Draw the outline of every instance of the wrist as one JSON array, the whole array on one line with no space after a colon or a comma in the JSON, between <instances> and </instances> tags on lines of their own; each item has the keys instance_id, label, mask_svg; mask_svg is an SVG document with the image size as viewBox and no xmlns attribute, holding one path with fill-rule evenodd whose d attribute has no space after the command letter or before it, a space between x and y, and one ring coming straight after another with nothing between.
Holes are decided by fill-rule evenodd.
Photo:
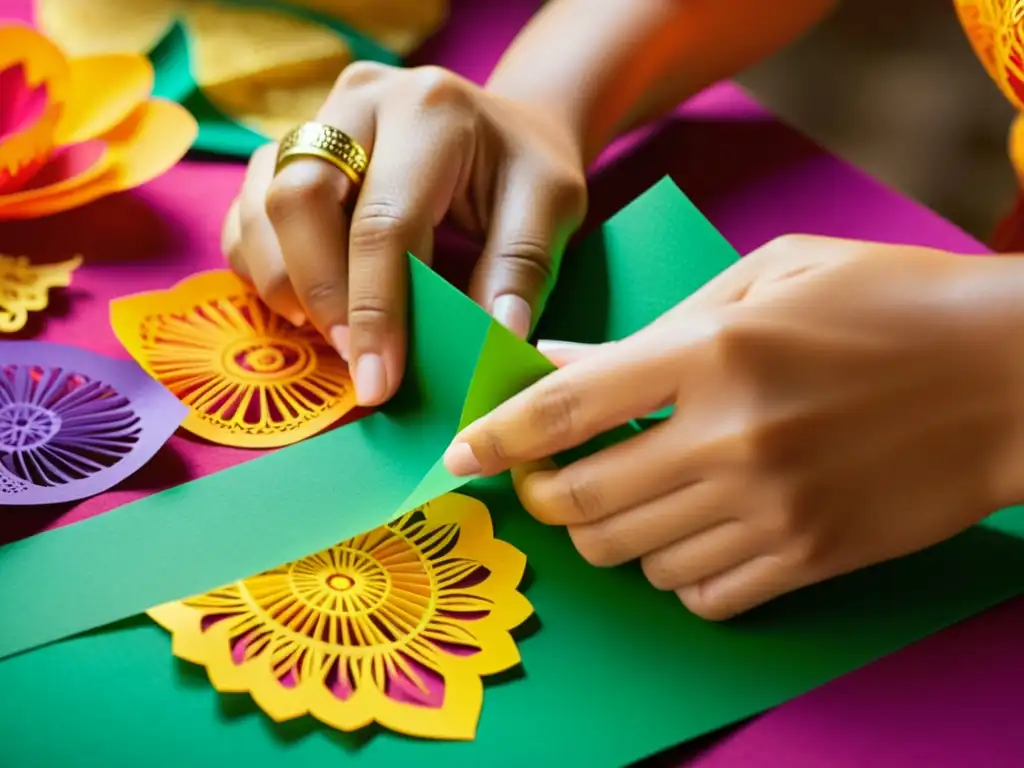
<instances>
[{"instance_id":1,"label":"wrist","mask_svg":"<svg viewBox=\"0 0 1024 768\"><path fill-rule=\"evenodd\" d=\"M962 257L962 271L951 288L948 300L956 305L958 318L969 332L965 342L971 348L965 356L964 364L976 367L972 374L978 380L979 405L990 415L993 453L988 482L990 512L1006 507L1024 503L1024 256ZM993 408L984 408L986 397L994 398Z\"/></svg>"}]
</instances>

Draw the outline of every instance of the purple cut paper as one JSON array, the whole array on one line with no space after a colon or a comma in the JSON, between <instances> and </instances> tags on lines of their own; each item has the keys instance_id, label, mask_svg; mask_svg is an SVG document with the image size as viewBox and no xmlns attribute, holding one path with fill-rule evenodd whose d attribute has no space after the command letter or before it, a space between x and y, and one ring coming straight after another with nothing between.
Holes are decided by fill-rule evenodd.
<instances>
[{"instance_id":1,"label":"purple cut paper","mask_svg":"<svg viewBox=\"0 0 1024 768\"><path fill-rule=\"evenodd\" d=\"M142 468L170 438L188 413L188 408L132 361L114 359L71 346L42 342L0 342L0 506L42 505L75 501L106 491Z\"/></svg>"}]
</instances>

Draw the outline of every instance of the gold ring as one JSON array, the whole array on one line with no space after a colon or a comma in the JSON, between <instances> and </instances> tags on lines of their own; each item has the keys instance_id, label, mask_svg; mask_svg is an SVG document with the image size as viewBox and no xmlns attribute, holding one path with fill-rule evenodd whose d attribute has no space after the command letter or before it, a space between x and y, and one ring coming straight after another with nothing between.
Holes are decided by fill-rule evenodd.
<instances>
[{"instance_id":1,"label":"gold ring","mask_svg":"<svg viewBox=\"0 0 1024 768\"><path fill-rule=\"evenodd\" d=\"M306 122L290 131L280 142L276 161L275 174L279 172L292 160L303 157L316 157L327 161L343 172L356 184L361 184L367 170L369 159L363 147L344 132L331 126L316 122Z\"/></svg>"}]
</instances>

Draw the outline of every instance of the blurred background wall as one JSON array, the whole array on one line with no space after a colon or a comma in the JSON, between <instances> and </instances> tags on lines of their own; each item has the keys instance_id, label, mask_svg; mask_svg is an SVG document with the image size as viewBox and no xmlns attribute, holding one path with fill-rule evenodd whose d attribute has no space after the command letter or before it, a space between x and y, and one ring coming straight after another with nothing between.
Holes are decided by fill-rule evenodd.
<instances>
[{"instance_id":1,"label":"blurred background wall","mask_svg":"<svg viewBox=\"0 0 1024 768\"><path fill-rule=\"evenodd\" d=\"M740 78L741 82L779 115L832 150L892 186L921 201L984 241L1011 202L1016 186L1005 152L1007 130L1013 113L974 56L960 28L950 0L845 0L838 12L794 46Z\"/></svg>"}]
</instances>

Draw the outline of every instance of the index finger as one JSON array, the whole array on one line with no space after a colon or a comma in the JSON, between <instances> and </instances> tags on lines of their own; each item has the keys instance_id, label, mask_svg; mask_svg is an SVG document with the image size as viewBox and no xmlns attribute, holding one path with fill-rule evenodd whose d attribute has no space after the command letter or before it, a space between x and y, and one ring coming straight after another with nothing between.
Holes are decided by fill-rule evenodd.
<instances>
[{"instance_id":1,"label":"index finger","mask_svg":"<svg viewBox=\"0 0 1024 768\"><path fill-rule=\"evenodd\" d=\"M559 369L510 399L463 430L446 451L444 460L447 470L457 476L498 474L516 465L549 457L582 444L602 433L668 405L675 397L674 367L668 358L671 352L658 333L642 332L626 340L609 345L582 360Z\"/></svg>"}]
</instances>

